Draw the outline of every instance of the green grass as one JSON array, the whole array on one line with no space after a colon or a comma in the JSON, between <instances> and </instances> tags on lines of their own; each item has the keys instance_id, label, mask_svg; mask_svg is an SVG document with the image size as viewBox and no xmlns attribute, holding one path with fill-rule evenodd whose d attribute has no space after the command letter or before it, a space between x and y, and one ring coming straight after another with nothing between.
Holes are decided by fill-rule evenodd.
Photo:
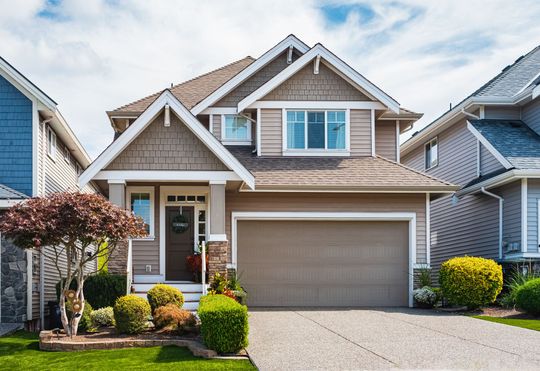
<instances>
[{"instance_id":1,"label":"green grass","mask_svg":"<svg viewBox=\"0 0 540 371\"><path fill-rule=\"evenodd\" d=\"M76 352L47 352L39 350L37 334L21 331L9 336L0 338L0 370L54 370L58 371L65 370L130 370L174 370L178 369L187 370L256 370L248 360L238 360L204 359L195 357L188 349L174 346L143 348L136 348L112 350L96 350Z\"/></svg>"},{"instance_id":2,"label":"green grass","mask_svg":"<svg viewBox=\"0 0 540 371\"><path fill-rule=\"evenodd\" d=\"M472 316L475 318L498 323L524 328L537 331L540 331L540 320L532 319L522 319L502 318L496 317L484 316L478 315L480 316Z\"/></svg>"}]
</instances>

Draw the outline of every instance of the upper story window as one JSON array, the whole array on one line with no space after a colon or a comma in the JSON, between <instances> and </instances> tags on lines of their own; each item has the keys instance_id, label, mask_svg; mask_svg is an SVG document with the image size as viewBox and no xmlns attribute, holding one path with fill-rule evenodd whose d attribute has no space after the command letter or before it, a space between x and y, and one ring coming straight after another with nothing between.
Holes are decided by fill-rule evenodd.
<instances>
[{"instance_id":1,"label":"upper story window","mask_svg":"<svg viewBox=\"0 0 540 371\"><path fill-rule=\"evenodd\" d=\"M438 138L436 137L432 139L425 145L425 169L427 170L434 167L438 165Z\"/></svg>"},{"instance_id":2,"label":"upper story window","mask_svg":"<svg viewBox=\"0 0 540 371\"><path fill-rule=\"evenodd\" d=\"M154 187L133 187L128 189L128 200L131 211L137 216L142 218L145 224L146 231L149 237L154 235Z\"/></svg>"},{"instance_id":3,"label":"upper story window","mask_svg":"<svg viewBox=\"0 0 540 371\"><path fill-rule=\"evenodd\" d=\"M296 111L286 111L286 143L285 150L290 150L294 151L301 150L305 150L308 152L316 152L321 150L340 151L346 150L348 146L347 141L347 136L348 128L346 116L346 111Z\"/></svg>"},{"instance_id":4,"label":"upper story window","mask_svg":"<svg viewBox=\"0 0 540 371\"><path fill-rule=\"evenodd\" d=\"M47 152L49 156L53 159L57 158L56 157L57 143L57 139L56 135L53 130L49 127L47 133Z\"/></svg>"},{"instance_id":5,"label":"upper story window","mask_svg":"<svg viewBox=\"0 0 540 371\"><path fill-rule=\"evenodd\" d=\"M238 144L251 144L251 125L249 120L245 117L237 115L223 115L222 138L223 142L232 142Z\"/></svg>"}]
</instances>

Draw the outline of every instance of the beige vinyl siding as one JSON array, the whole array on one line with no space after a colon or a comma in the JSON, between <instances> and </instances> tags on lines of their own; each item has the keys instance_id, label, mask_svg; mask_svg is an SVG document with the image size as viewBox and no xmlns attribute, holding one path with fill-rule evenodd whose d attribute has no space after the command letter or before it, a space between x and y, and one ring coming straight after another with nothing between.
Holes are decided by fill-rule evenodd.
<instances>
[{"instance_id":1,"label":"beige vinyl siding","mask_svg":"<svg viewBox=\"0 0 540 371\"><path fill-rule=\"evenodd\" d=\"M436 272L443 262L453 256L482 256L488 258L498 258L498 225L499 211L498 200L484 195L469 195L460 199L456 204L452 204L452 197L448 196L431 202L431 262Z\"/></svg>"},{"instance_id":2,"label":"beige vinyl siding","mask_svg":"<svg viewBox=\"0 0 540 371\"><path fill-rule=\"evenodd\" d=\"M503 215L503 244L517 242L521 244L521 181L516 181L495 189L489 190L504 198Z\"/></svg>"},{"instance_id":3,"label":"beige vinyl siding","mask_svg":"<svg viewBox=\"0 0 540 371\"><path fill-rule=\"evenodd\" d=\"M477 176L477 139L468 131L465 120L438 134L438 153L439 165L428 170L425 170L425 162L424 144L431 140L434 136L427 139L411 152L401 158L402 163L410 167L454 184L462 185L466 184Z\"/></svg>"},{"instance_id":4,"label":"beige vinyl siding","mask_svg":"<svg viewBox=\"0 0 540 371\"><path fill-rule=\"evenodd\" d=\"M213 120L212 125L212 132L215 137L219 140L221 140L221 115L212 115Z\"/></svg>"},{"instance_id":5,"label":"beige vinyl siding","mask_svg":"<svg viewBox=\"0 0 540 371\"><path fill-rule=\"evenodd\" d=\"M528 239L527 250L530 252L539 252L540 250L539 246L540 244L538 232L538 201L540 198L540 179L528 179L528 185L527 220L527 227Z\"/></svg>"},{"instance_id":6,"label":"beige vinyl siding","mask_svg":"<svg viewBox=\"0 0 540 371\"><path fill-rule=\"evenodd\" d=\"M222 171L228 169L210 150L175 114L171 114L171 127L165 127L163 123L164 117L162 113L141 133L107 166L106 170L193 170Z\"/></svg>"},{"instance_id":7,"label":"beige vinyl siding","mask_svg":"<svg viewBox=\"0 0 540 371\"><path fill-rule=\"evenodd\" d=\"M154 202L154 233L155 237L154 239L140 240L136 240L132 241L132 250L133 254L132 258L133 264L133 273L137 275L157 275L160 271L160 255L159 257L160 251L160 218L159 214L160 196L160 189L159 185L155 185ZM151 265L151 272L146 272L146 265ZM150 186L154 184L145 184L145 186ZM130 205L129 204L125 206L129 209ZM128 184L128 188L134 184Z\"/></svg>"},{"instance_id":8,"label":"beige vinyl siding","mask_svg":"<svg viewBox=\"0 0 540 371\"><path fill-rule=\"evenodd\" d=\"M313 74L313 63L309 63L299 71L260 100L275 101L370 101L368 97L346 81L340 76L334 72L321 61L320 65L319 74Z\"/></svg>"},{"instance_id":9,"label":"beige vinyl siding","mask_svg":"<svg viewBox=\"0 0 540 371\"><path fill-rule=\"evenodd\" d=\"M521 119L521 112L520 107L515 107L493 106L485 106L485 111L484 115L485 119L500 119L498 120L513 119L517 120Z\"/></svg>"},{"instance_id":10,"label":"beige vinyl siding","mask_svg":"<svg viewBox=\"0 0 540 371\"><path fill-rule=\"evenodd\" d=\"M229 241L231 241L231 216L233 211L293 211L297 212L306 211L335 212L416 212L417 233L417 263L426 263L426 230L425 211L426 199L424 194L325 194L303 193L281 193L277 194L267 193L243 193L231 191L226 193L226 231Z\"/></svg>"},{"instance_id":11,"label":"beige vinyl siding","mask_svg":"<svg viewBox=\"0 0 540 371\"><path fill-rule=\"evenodd\" d=\"M351 156L371 156L372 152L371 133L371 110L350 110L350 148Z\"/></svg>"},{"instance_id":12,"label":"beige vinyl siding","mask_svg":"<svg viewBox=\"0 0 540 371\"><path fill-rule=\"evenodd\" d=\"M396 123L392 121L380 121L376 123L375 132L375 146L376 154L391 160L396 161Z\"/></svg>"},{"instance_id":13,"label":"beige vinyl siding","mask_svg":"<svg viewBox=\"0 0 540 371\"><path fill-rule=\"evenodd\" d=\"M522 110L522 120L537 133L540 134L540 98L537 98L523 107Z\"/></svg>"},{"instance_id":14,"label":"beige vinyl siding","mask_svg":"<svg viewBox=\"0 0 540 371\"><path fill-rule=\"evenodd\" d=\"M480 143L480 171L482 175L485 175L497 171L504 169L504 167L491 153L485 146Z\"/></svg>"},{"instance_id":15,"label":"beige vinyl siding","mask_svg":"<svg viewBox=\"0 0 540 371\"><path fill-rule=\"evenodd\" d=\"M282 156L282 109L261 109L261 121L260 125L261 131L261 156Z\"/></svg>"},{"instance_id":16,"label":"beige vinyl siding","mask_svg":"<svg viewBox=\"0 0 540 371\"><path fill-rule=\"evenodd\" d=\"M232 91L212 106L221 107L234 107L244 98L250 94L272 78L284 69L290 65L287 62L288 50L287 50L254 74L254 75L243 82ZM293 62L297 60L300 55L296 49L293 55Z\"/></svg>"}]
</instances>

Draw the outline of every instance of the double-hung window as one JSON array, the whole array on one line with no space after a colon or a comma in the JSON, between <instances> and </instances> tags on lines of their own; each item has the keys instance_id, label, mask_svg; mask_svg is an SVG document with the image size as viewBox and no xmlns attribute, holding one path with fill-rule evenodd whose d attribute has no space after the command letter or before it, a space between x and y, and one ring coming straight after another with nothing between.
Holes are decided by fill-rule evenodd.
<instances>
[{"instance_id":1,"label":"double-hung window","mask_svg":"<svg viewBox=\"0 0 540 371\"><path fill-rule=\"evenodd\" d=\"M49 127L47 133L47 154L53 159L57 158L56 157L57 141L57 139L56 135L53 130Z\"/></svg>"},{"instance_id":2,"label":"double-hung window","mask_svg":"<svg viewBox=\"0 0 540 371\"><path fill-rule=\"evenodd\" d=\"M237 115L231 115L227 114L223 116L222 140L225 142L233 142L245 144L250 144L251 140L251 124L249 120L245 117Z\"/></svg>"},{"instance_id":3,"label":"double-hung window","mask_svg":"<svg viewBox=\"0 0 540 371\"><path fill-rule=\"evenodd\" d=\"M137 216L142 218L144 222L147 235L150 237L154 236L154 187L132 187L128 189L128 195L127 200L129 203L129 207L132 213Z\"/></svg>"},{"instance_id":4,"label":"double-hung window","mask_svg":"<svg viewBox=\"0 0 540 371\"><path fill-rule=\"evenodd\" d=\"M286 145L286 150L296 151L303 150L307 152L314 151L314 152L327 150L332 151L342 151L347 149L346 137L347 135L347 127L346 112L342 110L336 111L304 111L292 110L286 112L286 134L287 138Z\"/></svg>"},{"instance_id":5,"label":"double-hung window","mask_svg":"<svg viewBox=\"0 0 540 371\"><path fill-rule=\"evenodd\" d=\"M425 169L427 170L434 167L438 165L438 138L436 137L432 139L425 145Z\"/></svg>"}]
</instances>

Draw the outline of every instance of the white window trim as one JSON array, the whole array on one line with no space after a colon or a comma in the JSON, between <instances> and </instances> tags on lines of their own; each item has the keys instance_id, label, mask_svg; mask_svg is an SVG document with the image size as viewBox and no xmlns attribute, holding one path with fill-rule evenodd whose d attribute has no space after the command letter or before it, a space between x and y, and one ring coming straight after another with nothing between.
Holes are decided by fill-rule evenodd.
<instances>
[{"instance_id":1,"label":"white window trim","mask_svg":"<svg viewBox=\"0 0 540 371\"><path fill-rule=\"evenodd\" d=\"M48 157L52 159L54 161L56 161L57 147L58 143L57 142L57 138L56 134L52 129L51 127L47 127L47 153ZM54 138L54 146L52 145L51 138Z\"/></svg>"},{"instance_id":2,"label":"white window trim","mask_svg":"<svg viewBox=\"0 0 540 371\"><path fill-rule=\"evenodd\" d=\"M231 255L231 263L227 267L238 269L237 262L237 242L238 220L288 220L309 221L313 220L350 221L409 221L409 262L408 303L411 308L413 305L413 298L412 293L414 286L413 275L414 277L414 268L418 266L416 259L416 212L263 212L241 212L233 211L231 214L231 246L232 250Z\"/></svg>"},{"instance_id":3,"label":"white window trim","mask_svg":"<svg viewBox=\"0 0 540 371\"><path fill-rule=\"evenodd\" d=\"M151 186L131 186L126 188L126 208L131 212L131 193L149 193L150 197L150 213L149 236L137 239L133 239L133 241L144 240L154 240L155 238L155 187Z\"/></svg>"},{"instance_id":4,"label":"white window trim","mask_svg":"<svg viewBox=\"0 0 540 371\"><path fill-rule=\"evenodd\" d=\"M323 109L282 109L282 149L283 155L290 156L350 156L350 109L329 109L325 108ZM305 146L307 147L308 143L307 116L308 112L324 112L325 121L324 124L324 148L318 149L312 149L306 148L302 149L289 149L287 146L288 141L287 132L287 111L304 111L304 125L305 129L304 133L305 137ZM327 127L328 123L327 114L330 111L334 112L337 111L345 112L345 149L328 149L327 136Z\"/></svg>"},{"instance_id":5,"label":"white window trim","mask_svg":"<svg viewBox=\"0 0 540 371\"><path fill-rule=\"evenodd\" d=\"M221 114L221 140L224 145L252 145L252 122L246 118L247 124L247 131L248 139L245 140L243 139L240 140L236 139L227 138L225 134L226 132L226 116L235 116L242 117L241 115L235 114ZM251 115L246 114L247 117Z\"/></svg>"},{"instance_id":6,"label":"white window trim","mask_svg":"<svg viewBox=\"0 0 540 371\"><path fill-rule=\"evenodd\" d=\"M435 168L439 165L439 145L438 136L435 136L424 144L424 168L426 171ZM437 144L436 153L437 151L437 160L436 164L428 167L427 160L427 146L431 144L435 140ZM431 152L431 148L430 146L430 150Z\"/></svg>"}]
</instances>

